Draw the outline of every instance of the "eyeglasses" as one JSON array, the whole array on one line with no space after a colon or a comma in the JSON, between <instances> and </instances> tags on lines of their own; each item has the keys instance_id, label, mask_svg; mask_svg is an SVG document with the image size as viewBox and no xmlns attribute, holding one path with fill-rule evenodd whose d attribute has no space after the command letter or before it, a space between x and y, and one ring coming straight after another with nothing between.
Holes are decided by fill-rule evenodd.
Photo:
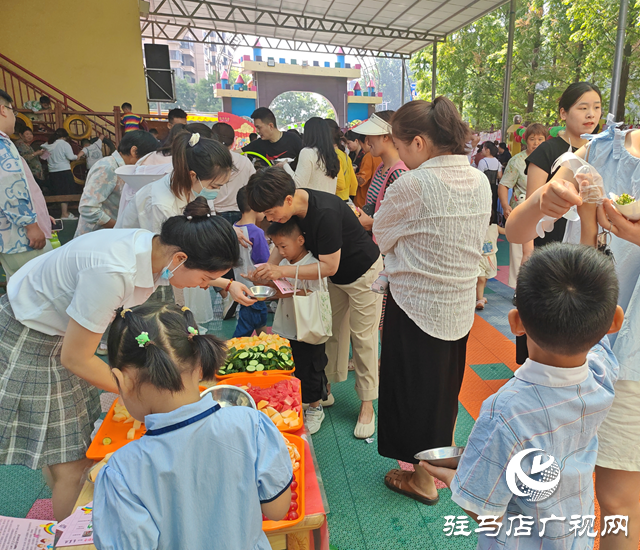
<instances>
[{"instance_id":1,"label":"eyeglasses","mask_svg":"<svg viewBox=\"0 0 640 550\"><path fill-rule=\"evenodd\" d=\"M18 112L18 110L11 105L2 105L0 104L2 107L10 109L13 113L13 114L17 116Z\"/></svg>"}]
</instances>

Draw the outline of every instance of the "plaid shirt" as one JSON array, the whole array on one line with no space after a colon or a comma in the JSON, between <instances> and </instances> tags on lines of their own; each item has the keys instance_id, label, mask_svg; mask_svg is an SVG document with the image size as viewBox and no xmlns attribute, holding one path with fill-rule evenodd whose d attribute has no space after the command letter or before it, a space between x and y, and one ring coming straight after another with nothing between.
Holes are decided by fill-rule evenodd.
<instances>
[{"instance_id":1,"label":"plaid shirt","mask_svg":"<svg viewBox=\"0 0 640 550\"><path fill-rule=\"evenodd\" d=\"M478 534L478 549L560 550L592 548L594 540L585 534L577 537L571 529L571 517L575 515L594 515L594 497L593 474L598 447L597 431L612 403L614 396L614 384L618 375L618 364L606 337L590 351L584 366L568 369L548 366L529 360L515 373L515 377L484 402L451 486L453 500L463 508L479 515L503 516L503 525L497 537ZM533 503L513 494L507 484L507 466L516 453L529 448L541 449L548 456L542 459L543 465L550 456L555 457L560 470L560 481L551 497ZM513 536L521 520L512 518L519 515L532 517L531 534L527 536ZM522 470L528 476L537 453L533 452L522 459ZM547 521L543 537L539 536L545 518L550 518L552 514L566 521ZM548 480L543 471L529 477L538 481ZM598 532L597 524L588 530ZM511 536L505 535L512 525Z\"/></svg>"}]
</instances>

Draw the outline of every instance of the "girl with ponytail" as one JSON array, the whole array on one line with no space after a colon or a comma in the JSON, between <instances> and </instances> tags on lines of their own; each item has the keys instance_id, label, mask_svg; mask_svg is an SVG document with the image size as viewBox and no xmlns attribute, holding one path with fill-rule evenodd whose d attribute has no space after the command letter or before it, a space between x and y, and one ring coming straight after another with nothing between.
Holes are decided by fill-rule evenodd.
<instances>
[{"instance_id":1,"label":"girl with ponytail","mask_svg":"<svg viewBox=\"0 0 640 550\"><path fill-rule=\"evenodd\" d=\"M292 466L283 438L268 417L249 407L220 407L209 394L200 399L199 380L213 380L215 372L224 361L226 350L223 343L213 335L202 335L190 310L173 305L149 304L131 309L119 309L109 332L108 343L109 361L122 401L134 418L145 423L146 436L120 449L99 472L94 491L94 537L99 548L126 548L211 548L211 533L216 533L216 545L227 548L268 549L269 545L262 528L262 516L278 521L288 514L291 496Z\"/></svg>"}]
</instances>

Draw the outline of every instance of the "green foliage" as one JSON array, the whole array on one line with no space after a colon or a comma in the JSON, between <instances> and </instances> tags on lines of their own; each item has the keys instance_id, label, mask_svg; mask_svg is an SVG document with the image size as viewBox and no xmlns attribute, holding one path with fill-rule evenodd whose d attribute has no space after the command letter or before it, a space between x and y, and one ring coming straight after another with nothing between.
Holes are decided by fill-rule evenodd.
<instances>
[{"instance_id":1,"label":"green foliage","mask_svg":"<svg viewBox=\"0 0 640 550\"><path fill-rule=\"evenodd\" d=\"M619 0L520 0L517 11L510 99L510 114L522 114L526 121L554 124L557 120L557 102L563 90L572 82L586 80L596 84L603 90L603 112L607 111L615 45ZM508 4L448 37L445 42L438 45L437 93L449 96L474 128L484 129L501 126L503 80L506 62L508 31ZM630 3L626 38L625 59L620 103L626 107L627 120L640 118L640 52L640 1ZM421 99L431 99L432 49L430 45L413 56L411 63Z\"/></svg>"},{"instance_id":2,"label":"green foliage","mask_svg":"<svg viewBox=\"0 0 640 550\"><path fill-rule=\"evenodd\" d=\"M202 113L214 113L222 111L222 99L214 97L214 91L215 83L218 82L218 78L216 74L211 74L205 79L201 79L195 86L196 99L195 102L195 111Z\"/></svg>"},{"instance_id":3,"label":"green foliage","mask_svg":"<svg viewBox=\"0 0 640 550\"><path fill-rule=\"evenodd\" d=\"M283 128L291 124L303 123L311 117L332 118L336 118L335 112L327 99L318 94L303 92L285 92L276 97L269 108L274 112L279 128Z\"/></svg>"}]
</instances>

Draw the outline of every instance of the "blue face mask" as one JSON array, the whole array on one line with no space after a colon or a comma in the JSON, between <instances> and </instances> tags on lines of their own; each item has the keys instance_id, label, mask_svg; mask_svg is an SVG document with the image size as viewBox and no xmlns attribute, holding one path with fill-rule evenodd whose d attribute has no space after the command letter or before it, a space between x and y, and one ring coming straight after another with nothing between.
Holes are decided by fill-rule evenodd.
<instances>
[{"instance_id":1,"label":"blue face mask","mask_svg":"<svg viewBox=\"0 0 640 550\"><path fill-rule=\"evenodd\" d=\"M215 200L218 195L219 191L218 189L205 189L202 184L202 182L198 179L202 189L199 193L193 193L197 196L200 196L204 198L208 201L212 201Z\"/></svg>"},{"instance_id":2,"label":"blue face mask","mask_svg":"<svg viewBox=\"0 0 640 550\"><path fill-rule=\"evenodd\" d=\"M175 271L186 262L186 259L181 262L177 267L170 271L170 267L173 261L173 258L168 265L161 271L160 278L168 280L172 278Z\"/></svg>"}]
</instances>

